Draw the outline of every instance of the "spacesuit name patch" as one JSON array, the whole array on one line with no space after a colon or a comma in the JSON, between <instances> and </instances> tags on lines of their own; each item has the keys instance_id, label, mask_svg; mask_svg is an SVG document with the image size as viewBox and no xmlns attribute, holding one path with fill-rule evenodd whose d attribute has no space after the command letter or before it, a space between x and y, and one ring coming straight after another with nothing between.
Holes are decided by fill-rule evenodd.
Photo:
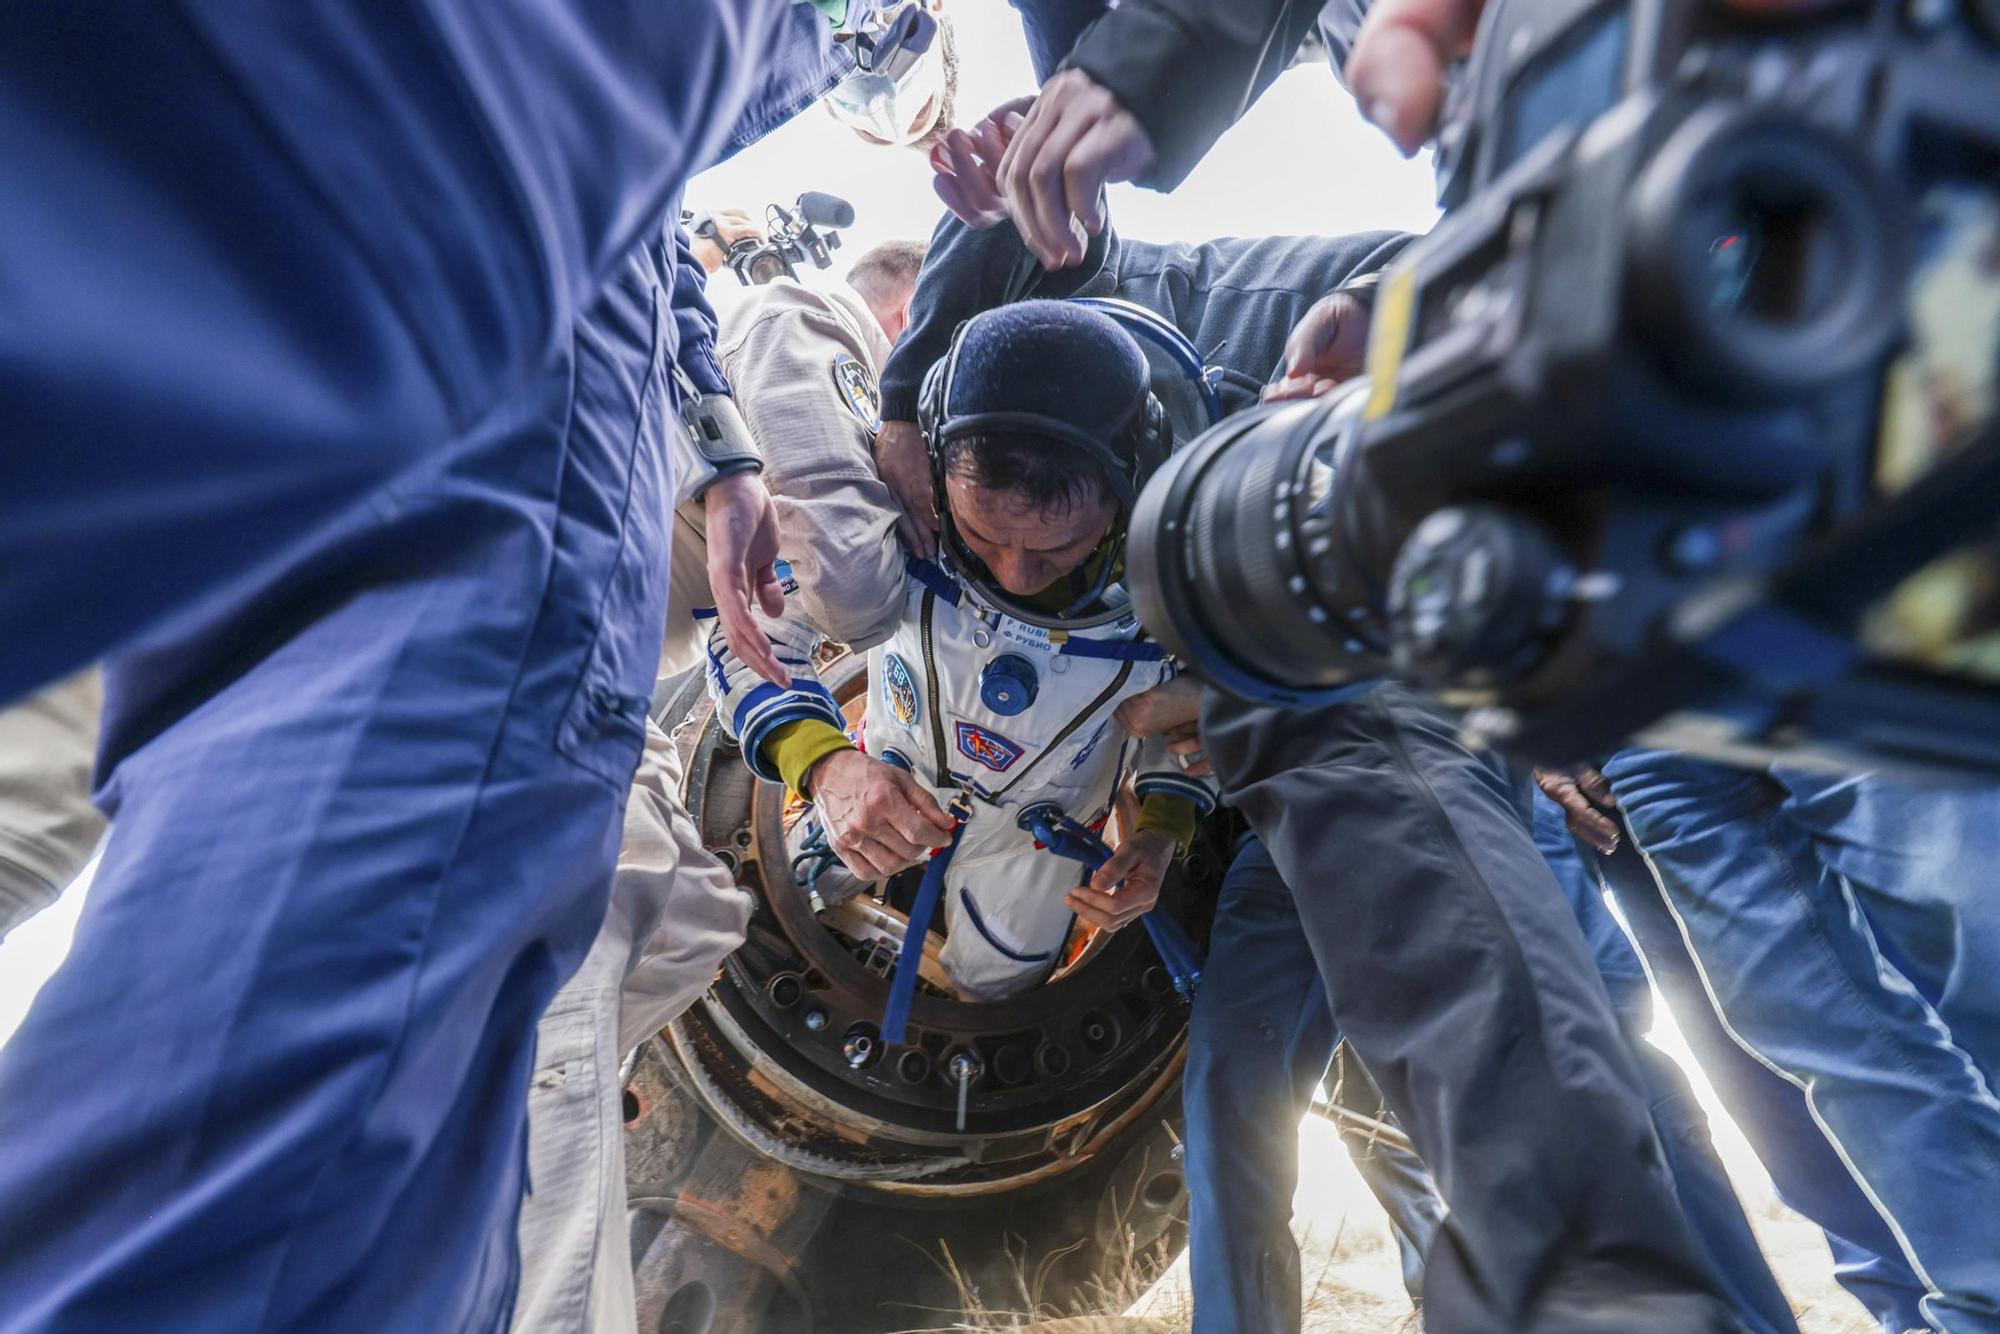
<instances>
[{"instance_id":1,"label":"spacesuit name patch","mask_svg":"<svg viewBox=\"0 0 2000 1334\"><path fill-rule=\"evenodd\" d=\"M955 724L955 734L958 751L966 757L995 772L1006 772L1024 753L1022 747L989 729L978 725L960 721Z\"/></svg>"}]
</instances>

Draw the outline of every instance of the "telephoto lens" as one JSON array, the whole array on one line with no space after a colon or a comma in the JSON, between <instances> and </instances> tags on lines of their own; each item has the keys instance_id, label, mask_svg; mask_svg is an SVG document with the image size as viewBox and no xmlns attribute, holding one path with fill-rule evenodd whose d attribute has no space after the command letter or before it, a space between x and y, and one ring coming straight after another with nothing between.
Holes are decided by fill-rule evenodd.
<instances>
[{"instance_id":1,"label":"telephoto lens","mask_svg":"<svg viewBox=\"0 0 2000 1334\"><path fill-rule=\"evenodd\" d=\"M1360 381L1322 399L1254 408L1213 427L1170 458L1150 480L1135 505L1128 543L1128 580L1141 621L1161 644L1213 684L1255 704L1322 704L1377 678L1389 664L1384 591L1403 533L1361 470L1354 440L1368 386Z\"/></svg>"}]
</instances>

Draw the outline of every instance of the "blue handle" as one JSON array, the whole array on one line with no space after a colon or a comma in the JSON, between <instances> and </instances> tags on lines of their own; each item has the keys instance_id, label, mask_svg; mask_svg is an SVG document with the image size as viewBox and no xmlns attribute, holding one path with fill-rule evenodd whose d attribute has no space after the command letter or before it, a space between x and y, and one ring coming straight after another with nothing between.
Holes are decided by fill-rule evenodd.
<instances>
[{"instance_id":1,"label":"blue handle","mask_svg":"<svg viewBox=\"0 0 2000 1334\"><path fill-rule=\"evenodd\" d=\"M1111 857L1111 849L1093 831L1051 807L1039 806L1026 809L1019 818L1037 841L1053 854L1081 862L1092 873ZM1160 909L1151 909L1142 915L1142 922L1177 991L1186 1000L1191 1001L1203 969L1201 950L1175 919Z\"/></svg>"},{"instance_id":2,"label":"blue handle","mask_svg":"<svg viewBox=\"0 0 2000 1334\"><path fill-rule=\"evenodd\" d=\"M931 857L911 908L905 935L895 963L881 1025L883 1042L901 1045L905 1039L909 1014L929 928L942 894L945 877L963 834L965 822L962 816L954 829L949 843Z\"/></svg>"}]
</instances>

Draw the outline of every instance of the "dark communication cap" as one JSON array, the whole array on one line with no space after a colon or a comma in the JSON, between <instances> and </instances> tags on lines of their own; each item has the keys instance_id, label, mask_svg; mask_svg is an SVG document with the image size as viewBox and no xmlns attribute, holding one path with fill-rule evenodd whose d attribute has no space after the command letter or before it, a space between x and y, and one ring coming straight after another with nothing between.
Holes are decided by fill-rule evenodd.
<instances>
[{"instance_id":1,"label":"dark communication cap","mask_svg":"<svg viewBox=\"0 0 2000 1334\"><path fill-rule=\"evenodd\" d=\"M1034 299L985 311L962 324L946 357L930 370L923 392L919 419L935 459L953 437L1004 432L1039 436L1077 449L1100 466L1123 504L1129 507L1145 474L1159 461L1148 456L1162 450L1158 405L1150 399L1150 366L1134 338L1103 312L1070 302Z\"/></svg>"}]
</instances>

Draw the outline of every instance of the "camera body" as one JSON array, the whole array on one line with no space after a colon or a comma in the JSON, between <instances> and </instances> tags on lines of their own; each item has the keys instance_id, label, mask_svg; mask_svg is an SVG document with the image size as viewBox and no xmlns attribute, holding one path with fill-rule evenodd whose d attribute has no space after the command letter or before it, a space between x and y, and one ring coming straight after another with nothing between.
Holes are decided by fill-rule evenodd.
<instances>
[{"instance_id":1,"label":"camera body","mask_svg":"<svg viewBox=\"0 0 2000 1334\"><path fill-rule=\"evenodd\" d=\"M1761 16L1703 0L1501 0L1489 7L1439 141L1448 215L1385 273L1375 305L1367 380L1339 399L1224 424L1235 450L1200 440L1152 507L1163 541L1134 576L1142 611L1197 632L1166 635L1223 685L1271 702L1315 699L1386 669L1446 691L1478 738L1551 761L1591 754L1639 731L1657 742L1735 755L1815 748L1826 755L2000 769L2000 450L1993 414L2000 375L2000 15L1991 3L1855 3ZM1202 569L1203 523L1210 556L1269 540L1278 556L1241 559L1229 618L1291 622L1283 660L1221 663L1246 632L1213 624L1230 575Z\"/></svg>"},{"instance_id":2,"label":"camera body","mask_svg":"<svg viewBox=\"0 0 2000 1334\"><path fill-rule=\"evenodd\" d=\"M842 245L838 229L853 225L854 208L843 199L823 192L809 191L800 195L792 208L776 203L767 208L765 238L745 237L726 247L725 263L743 285L761 285L783 277L796 279L798 265L808 262L821 270L832 266L831 252ZM694 234L721 243L712 214L683 213L683 224Z\"/></svg>"}]
</instances>

